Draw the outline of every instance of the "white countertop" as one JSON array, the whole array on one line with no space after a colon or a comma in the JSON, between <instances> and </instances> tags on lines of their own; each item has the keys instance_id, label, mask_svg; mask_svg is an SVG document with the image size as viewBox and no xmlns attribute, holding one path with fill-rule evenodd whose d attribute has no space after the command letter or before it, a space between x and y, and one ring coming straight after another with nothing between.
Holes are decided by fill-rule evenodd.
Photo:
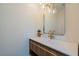
<instances>
[{"instance_id":1,"label":"white countertop","mask_svg":"<svg viewBox=\"0 0 79 59\"><path fill-rule=\"evenodd\" d=\"M58 51L64 53L68 55L75 56L79 55L78 54L78 44L74 43L67 42L63 41L64 37L62 36L56 36L55 39L48 39L48 37L31 37L29 38L35 41L45 45ZM60 39L62 40L57 40Z\"/></svg>"}]
</instances>

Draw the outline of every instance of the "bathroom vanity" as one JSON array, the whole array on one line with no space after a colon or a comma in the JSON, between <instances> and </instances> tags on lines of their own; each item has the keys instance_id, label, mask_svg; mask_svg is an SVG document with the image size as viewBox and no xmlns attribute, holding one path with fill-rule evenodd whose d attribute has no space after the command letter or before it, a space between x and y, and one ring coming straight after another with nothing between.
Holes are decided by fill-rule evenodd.
<instances>
[{"instance_id":1,"label":"bathroom vanity","mask_svg":"<svg viewBox=\"0 0 79 59\"><path fill-rule=\"evenodd\" d=\"M63 37L61 36L57 36L53 39L50 39L46 37L32 37L29 39L29 43L30 53L33 53L39 56L74 56L78 55L78 52L77 49L78 51L77 47L78 47L76 43L74 43L66 42L62 40L58 40L57 38L63 39Z\"/></svg>"},{"instance_id":2,"label":"bathroom vanity","mask_svg":"<svg viewBox=\"0 0 79 59\"><path fill-rule=\"evenodd\" d=\"M40 37L34 36L35 37L30 37L29 41L30 53L32 52L36 54L34 55L43 56L78 56L78 43L76 43L70 38L71 42L67 41L70 39L68 39L64 38L65 34L66 33L67 33L66 35L68 36L69 34L65 31L68 31L66 29L67 27L65 25L66 21L65 23L66 15L65 17L66 13L65 15L66 11L66 9L65 4L61 3L60 4L58 3L53 3L55 4L49 3L51 4L42 4L41 7L44 6L43 10L45 10L41 12L43 12L43 29L42 29L44 34L46 35ZM52 35L47 35L50 33L52 32L55 32L52 34L56 36L52 39L47 38L51 36ZM56 9L53 9L53 5L55 8ZM52 11L55 11L55 13L51 12ZM51 11L49 12L50 9ZM74 40L76 40L75 38ZM51 32L50 31L51 29ZM72 38L72 35L71 36Z\"/></svg>"}]
</instances>

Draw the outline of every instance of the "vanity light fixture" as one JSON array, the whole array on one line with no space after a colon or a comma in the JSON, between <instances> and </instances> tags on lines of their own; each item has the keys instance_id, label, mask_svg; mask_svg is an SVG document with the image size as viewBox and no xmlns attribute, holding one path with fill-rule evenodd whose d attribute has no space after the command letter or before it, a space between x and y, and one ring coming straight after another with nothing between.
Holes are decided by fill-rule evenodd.
<instances>
[{"instance_id":1,"label":"vanity light fixture","mask_svg":"<svg viewBox=\"0 0 79 59\"><path fill-rule=\"evenodd\" d=\"M52 12L54 15L56 12L56 8L54 3L40 3L40 4L44 10L44 13L46 8L50 14Z\"/></svg>"}]
</instances>

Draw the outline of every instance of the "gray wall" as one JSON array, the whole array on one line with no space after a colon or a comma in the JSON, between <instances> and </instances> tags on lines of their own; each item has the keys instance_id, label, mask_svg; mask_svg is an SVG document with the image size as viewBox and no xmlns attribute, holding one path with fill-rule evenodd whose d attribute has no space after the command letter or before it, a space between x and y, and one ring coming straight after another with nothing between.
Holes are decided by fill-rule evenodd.
<instances>
[{"instance_id":1,"label":"gray wall","mask_svg":"<svg viewBox=\"0 0 79 59\"><path fill-rule=\"evenodd\" d=\"M42 17L40 16L41 14L40 8L38 4L0 4L0 55L29 55L29 47L28 43L29 44L28 40L29 38L28 39L29 34L36 34L37 29L42 29L42 19L41 19Z\"/></svg>"}]
</instances>

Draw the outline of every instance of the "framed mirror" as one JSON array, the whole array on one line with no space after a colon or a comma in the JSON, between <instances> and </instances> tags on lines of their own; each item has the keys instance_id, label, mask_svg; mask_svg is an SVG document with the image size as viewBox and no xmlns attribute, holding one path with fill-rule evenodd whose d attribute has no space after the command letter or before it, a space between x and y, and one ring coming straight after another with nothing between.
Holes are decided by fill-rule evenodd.
<instances>
[{"instance_id":1,"label":"framed mirror","mask_svg":"<svg viewBox=\"0 0 79 59\"><path fill-rule=\"evenodd\" d=\"M43 31L44 33L48 33L50 30L55 31L55 34L58 35L64 35L65 33L65 4L63 3L44 3L46 4L42 4L43 8Z\"/></svg>"}]
</instances>

